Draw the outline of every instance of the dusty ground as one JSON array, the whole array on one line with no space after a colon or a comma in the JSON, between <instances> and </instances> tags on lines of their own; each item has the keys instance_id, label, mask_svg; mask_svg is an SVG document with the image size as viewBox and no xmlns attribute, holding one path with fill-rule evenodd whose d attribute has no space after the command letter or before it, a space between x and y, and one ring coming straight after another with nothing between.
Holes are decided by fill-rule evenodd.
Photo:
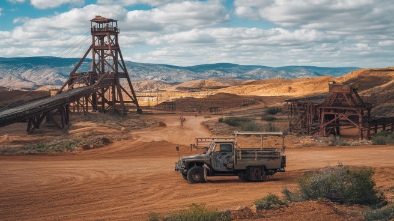
<instances>
[{"instance_id":1,"label":"dusty ground","mask_svg":"<svg viewBox=\"0 0 394 221\"><path fill-rule=\"evenodd\" d=\"M292 189L296 187L295 179L306 171L340 163L352 166L372 166L376 172L374 177L379 189L384 191L390 201L394 202L394 160L393 146L325 147L287 148L288 163L286 172L274 175L269 181L261 183L241 182L235 177L210 177L208 183L192 185L185 181L174 169L174 163L179 158L174 146L181 145L181 155L191 154L188 145L192 142L194 137L210 136L209 131L199 123L205 120L202 116L186 116L186 122L181 127L178 115L155 115L143 117L155 118L160 121L167 125L130 132L127 140L118 141L102 148L59 155L4 156L0 156L0 216L4 220L146 220L151 212L166 214L189 207L192 203L205 204L208 208L229 209L234 210L240 206L251 206L255 200L271 193L282 195L281 191L285 187ZM344 207L328 203L305 202L264 215L270 220L361 220L363 208Z\"/></svg>"},{"instance_id":2,"label":"dusty ground","mask_svg":"<svg viewBox=\"0 0 394 221\"><path fill-rule=\"evenodd\" d=\"M292 81L277 79L251 82L218 90L209 100L201 101L190 97L208 97L208 94L186 93L180 94L184 99L176 100L177 107L184 112L185 121L183 126L180 125L179 114L166 114L142 115L140 121L93 124L73 121L67 136L110 135L114 142L102 148L47 155L0 156L0 220L146 220L151 212L166 214L187 208L193 203L204 204L209 208L216 208L220 210L234 210L240 207L250 207L256 199L261 198L271 193L281 196L283 187L291 189L297 188L296 178L309 170L340 164L358 167L366 166L375 168L374 179L379 190L383 191L390 203L394 203L394 146L369 146L319 147L307 139L300 140L290 136L287 140L287 167L285 173L276 174L266 182L259 183L239 181L237 177L209 177L208 183L191 185L174 171L174 162L178 160L178 154L175 150L175 146L181 146L180 155L196 154L196 150L190 151L189 144L193 142L193 138L211 136L210 131L200 124L208 119L215 120L226 110L226 116L261 116L261 108L282 103L287 97L297 97L327 92L328 81L335 80L341 83L354 83L360 81L360 94L370 98L379 104L378 110L385 110L383 114L392 113L394 70L374 70L357 71L343 77L334 79L327 77L312 79L297 79ZM265 220L361 220L366 209L359 206L346 206L325 202L292 203L289 207L267 212L263 215ZM58 138L66 135L61 131L49 129L39 130L33 135L27 135L24 131L27 124L14 124L0 129L0 146L16 146L38 141ZM220 108L219 115L206 112L195 117L196 112L189 114L185 111L199 111L187 105L194 102L205 112L208 107L216 106ZM161 100L157 95L144 102L151 106ZM168 99L180 96L173 92L166 92ZM156 126L143 129L143 127L157 125L153 122L163 122ZM227 93L237 94L236 99ZM248 221L256 218L251 214ZM256 97L262 95L275 97ZM243 97L237 95L248 95Z\"/></svg>"}]
</instances>

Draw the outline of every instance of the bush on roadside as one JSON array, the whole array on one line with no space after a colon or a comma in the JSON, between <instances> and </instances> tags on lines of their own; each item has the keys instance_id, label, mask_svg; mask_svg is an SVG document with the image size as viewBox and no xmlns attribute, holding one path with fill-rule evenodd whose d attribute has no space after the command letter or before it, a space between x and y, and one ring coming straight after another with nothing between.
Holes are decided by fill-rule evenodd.
<instances>
[{"instance_id":1,"label":"bush on roadside","mask_svg":"<svg viewBox=\"0 0 394 221\"><path fill-rule=\"evenodd\" d=\"M267 121L272 122L270 121L275 121L277 118L271 115L265 115L261 116L261 118L262 121Z\"/></svg>"},{"instance_id":2,"label":"bush on roadside","mask_svg":"<svg viewBox=\"0 0 394 221\"><path fill-rule=\"evenodd\" d=\"M266 113L271 115L275 115L283 110L282 109L281 107L269 107L266 111Z\"/></svg>"},{"instance_id":3,"label":"bush on roadside","mask_svg":"<svg viewBox=\"0 0 394 221\"><path fill-rule=\"evenodd\" d=\"M242 131L260 131L261 127L262 126L253 121L249 122L248 122L241 124L240 129Z\"/></svg>"},{"instance_id":4,"label":"bush on roadside","mask_svg":"<svg viewBox=\"0 0 394 221\"><path fill-rule=\"evenodd\" d=\"M279 199L279 198L277 195L270 193L268 195L262 198L255 201L254 204L254 206L255 204L257 209L267 209L278 208L281 206L286 204L286 202Z\"/></svg>"},{"instance_id":5,"label":"bush on roadside","mask_svg":"<svg viewBox=\"0 0 394 221\"><path fill-rule=\"evenodd\" d=\"M4 155L25 154L41 154L45 153L54 152L73 151L75 147L79 146L81 141L82 140L76 139L66 139L64 140L56 140L48 142L41 142L28 144L24 146L20 147L8 147L0 148L0 155Z\"/></svg>"},{"instance_id":6,"label":"bush on roadside","mask_svg":"<svg viewBox=\"0 0 394 221\"><path fill-rule=\"evenodd\" d=\"M378 192L375 188L375 183L372 178L374 171L370 168L355 169L351 170L345 166L339 165L336 167L329 167L316 171L313 173L302 177L297 180L299 188L299 193L303 200L308 200L327 199L334 202L349 204L355 204L377 206L382 206L387 203L383 194ZM287 200L291 201L297 194L288 190L284 191Z\"/></svg>"},{"instance_id":7,"label":"bush on roadside","mask_svg":"<svg viewBox=\"0 0 394 221\"><path fill-rule=\"evenodd\" d=\"M158 214L157 213L153 213L149 214L149 221L156 221L160 220L167 221L231 221L232 219L229 211L224 212L220 212L216 210L207 209L204 205L192 204L188 210L182 210L176 213L163 218Z\"/></svg>"},{"instance_id":8,"label":"bush on roadside","mask_svg":"<svg viewBox=\"0 0 394 221\"><path fill-rule=\"evenodd\" d=\"M388 132L390 131L384 131L384 130L375 134L372 139L372 144L377 145L383 145L390 144L394 144L394 133Z\"/></svg>"},{"instance_id":9,"label":"bush on roadside","mask_svg":"<svg viewBox=\"0 0 394 221\"><path fill-rule=\"evenodd\" d=\"M293 191L293 192L286 188L286 187L284 188L283 188L282 192L284 195L286 200L292 202L300 202L305 201L305 200L302 195L301 192L297 191Z\"/></svg>"},{"instance_id":10,"label":"bush on roadside","mask_svg":"<svg viewBox=\"0 0 394 221\"><path fill-rule=\"evenodd\" d=\"M347 141L342 138L338 136L333 136L335 137L331 137L333 138L329 141L328 146L348 146L350 145Z\"/></svg>"},{"instance_id":11,"label":"bush on roadside","mask_svg":"<svg viewBox=\"0 0 394 221\"><path fill-rule=\"evenodd\" d=\"M394 206L390 206L388 207L376 210L372 210L367 212L364 217L365 220L369 221L373 221L377 220L382 221L388 221L394 219Z\"/></svg>"},{"instance_id":12,"label":"bush on roadside","mask_svg":"<svg viewBox=\"0 0 394 221\"><path fill-rule=\"evenodd\" d=\"M227 117L225 118L219 118L219 122L221 122L225 123L230 126L237 127L242 125L243 124L248 123L253 121L253 119L244 117Z\"/></svg>"}]
</instances>

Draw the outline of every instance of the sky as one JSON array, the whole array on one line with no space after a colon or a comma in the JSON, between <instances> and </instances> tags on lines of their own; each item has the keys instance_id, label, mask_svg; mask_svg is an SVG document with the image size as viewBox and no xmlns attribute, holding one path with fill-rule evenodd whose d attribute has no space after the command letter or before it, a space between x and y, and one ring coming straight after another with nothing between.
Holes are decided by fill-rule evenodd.
<instances>
[{"instance_id":1,"label":"sky","mask_svg":"<svg viewBox=\"0 0 394 221\"><path fill-rule=\"evenodd\" d=\"M262 65L275 67L295 65L301 66L342 67L346 66L359 67L383 67L394 66L394 5L392 0L204 0L197 1L171 0L0 0L0 57L24 57L37 56L82 57L91 44L90 31L90 20L97 15L118 20L119 34L119 43L125 60L144 63L153 63L183 66L218 63L231 63L247 65Z\"/></svg>"}]
</instances>

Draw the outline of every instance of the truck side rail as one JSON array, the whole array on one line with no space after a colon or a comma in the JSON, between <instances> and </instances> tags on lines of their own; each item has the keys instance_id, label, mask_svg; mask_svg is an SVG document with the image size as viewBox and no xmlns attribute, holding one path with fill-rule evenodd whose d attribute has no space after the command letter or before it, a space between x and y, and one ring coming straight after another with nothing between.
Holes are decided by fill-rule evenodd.
<instances>
[{"instance_id":1,"label":"truck side rail","mask_svg":"<svg viewBox=\"0 0 394 221\"><path fill-rule=\"evenodd\" d=\"M234 153L237 160L248 159L253 159L258 160L256 159L271 158L279 158L281 157L281 153L280 149L272 148L257 149L253 148L254 149L248 148L241 148L243 149L236 148Z\"/></svg>"},{"instance_id":2,"label":"truck side rail","mask_svg":"<svg viewBox=\"0 0 394 221\"><path fill-rule=\"evenodd\" d=\"M211 142L214 141L219 141L217 140L223 141L234 142L235 139L233 138L195 138L194 148L208 148Z\"/></svg>"}]
</instances>

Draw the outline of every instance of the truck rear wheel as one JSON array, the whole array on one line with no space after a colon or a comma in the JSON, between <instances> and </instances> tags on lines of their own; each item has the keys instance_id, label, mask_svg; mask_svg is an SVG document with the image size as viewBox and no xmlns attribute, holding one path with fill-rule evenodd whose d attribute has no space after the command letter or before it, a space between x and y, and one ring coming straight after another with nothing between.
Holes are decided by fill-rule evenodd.
<instances>
[{"instance_id":1,"label":"truck rear wheel","mask_svg":"<svg viewBox=\"0 0 394 221\"><path fill-rule=\"evenodd\" d=\"M266 181L267 177L267 173L265 167L263 166L248 166L246 169L246 170L239 174L239 178L243 181Z\"/></svg>"},{"instance_id":2,"label":"truck rear wheel","mask_svg":"<svg viewBox=\"0 0 394 221\"><path fill-rule=\"evenodd\" d=\"M204 176L204 169L200 166L195 166L188 170L187 175L187 180L191 183L201 183L205 181Z\"/></svg>"},{"instance_id":3,"label":"truck rear wheel","mask_svg":"<svg viewBox=\"0 0 394 221\"><path fill-rule=\"evenodd\" d=\"M246 171L244 171L240 173L239 174L238 176L241 181L248 181L248 173L247 175Z\"/></svg>"}]
</instances>

